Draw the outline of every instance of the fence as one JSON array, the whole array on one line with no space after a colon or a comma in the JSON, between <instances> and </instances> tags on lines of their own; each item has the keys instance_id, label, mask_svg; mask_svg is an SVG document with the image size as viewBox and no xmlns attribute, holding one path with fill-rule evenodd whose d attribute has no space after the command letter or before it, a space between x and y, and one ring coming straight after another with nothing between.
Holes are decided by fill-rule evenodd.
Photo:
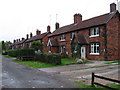
<instances>
[{"instance_id":1,"label":"fence","mask_svg":"<svg viewBox=\"0 0 120 90\"><path fill-rule=\"evenodd\" d=\"M113 82L120 83L120 81L108 78L101 76L95 75L92 71L92 78L91 85L94 86L94 84L100 86L105 87L103 88L107 88L113 90L118 90L118 89L107 86L96 82L94 82L96 76L96 78L98 78L106 80Z\"/></svg>"}]
</instances>

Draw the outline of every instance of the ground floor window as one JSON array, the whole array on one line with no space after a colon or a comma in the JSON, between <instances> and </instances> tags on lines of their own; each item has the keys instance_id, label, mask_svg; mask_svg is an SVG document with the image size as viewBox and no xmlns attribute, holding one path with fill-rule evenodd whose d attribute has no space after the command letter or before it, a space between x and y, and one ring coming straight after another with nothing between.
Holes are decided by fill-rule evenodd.
<instances>
[{"instance_id":1,"label":"ground floor window","mask_svg":"<svg viewBox=\"0 0 120 90\"><path fill-rule=\"evenodd\" d=\"M90 54L93 55L99 55L100 53L100 43L98 42L93 42L95 43L91 43L90 46Z\"/></svg>"},{"instance_id":2,"label":"ground floor window","mask_svg":"<svg viewBox=\"0 0 120 90\"><path fill-rule=\"evenodd\" d=\"M60 46L60 51L61 53L65 52L66 48L66 47L67 46L64 45Z\"/></svg>"}]
</instances>

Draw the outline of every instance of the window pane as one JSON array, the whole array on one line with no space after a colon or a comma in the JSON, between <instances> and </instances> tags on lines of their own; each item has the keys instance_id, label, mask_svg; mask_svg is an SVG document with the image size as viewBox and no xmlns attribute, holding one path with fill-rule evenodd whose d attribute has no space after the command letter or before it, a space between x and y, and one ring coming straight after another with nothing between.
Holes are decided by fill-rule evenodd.
<instances>
[{"instance_id":1,"label":"window pane","mask_svg":"<svg viewBox=\"0 0 120 90\"><path fill-rule=\"evenodd\" d=\"M96 30L96 35L99 35L99 27L97 27Z\"/></svg>"}]
</instances>

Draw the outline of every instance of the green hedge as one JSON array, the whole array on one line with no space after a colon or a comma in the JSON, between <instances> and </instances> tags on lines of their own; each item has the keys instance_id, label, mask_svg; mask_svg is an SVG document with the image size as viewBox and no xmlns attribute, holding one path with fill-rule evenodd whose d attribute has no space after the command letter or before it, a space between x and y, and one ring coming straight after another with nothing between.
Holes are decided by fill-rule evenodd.
<instances>
[{"instance_id":1,"label":"green hedge","mask_svg":"<svg viewBox=\"0 0 120 90\"><path fill-rule=\"evenodd\" d=\"M61 63L61 55L52 53L47 53L49 54L36 54L35 56L35 60L42 62L56 65L60 65Z\"/></svg>"},{"instance_id":2,"label":"green hedge","mask_svg":"<svg viewBox=\"0 0 120 90\"><path fill-rule=\"evenodd\" d=\"M25 49L20 49L12 50L8 50L8 54L9 56L21 58L22 57L29 57L30 55L30 57L35 55L34 49L28 48L23 48Z\"/></svg>"},{"instance_id":3,"label":"green hedge","mask_svg":"<svg viewBox=\"0 0 120 90\"><path fill-rule=\"evenodd\" d=\"M2 51L2 55L7 55L9 53L6 51Z\"/></svg>"}]
</instances>

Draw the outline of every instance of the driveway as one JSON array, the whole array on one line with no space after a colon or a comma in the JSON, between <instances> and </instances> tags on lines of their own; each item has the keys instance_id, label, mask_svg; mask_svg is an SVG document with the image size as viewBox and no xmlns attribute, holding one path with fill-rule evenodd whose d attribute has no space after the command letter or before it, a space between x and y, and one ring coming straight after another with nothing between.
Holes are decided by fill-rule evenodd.
<instances>
[{"instance_id":1,"label":"driveway","mask_svg":"<svg viewBox=\"0 0 120 90\"><path fill-rule=\"evenodd\" d=\"M66 78L65 78L60 75L52 73L48 73L37 69L29 68L14 62L10 59L0 56L1 59L2 57L2 87L5 88L75 88L75 85Z\"/></svg>"}]
</instances>

